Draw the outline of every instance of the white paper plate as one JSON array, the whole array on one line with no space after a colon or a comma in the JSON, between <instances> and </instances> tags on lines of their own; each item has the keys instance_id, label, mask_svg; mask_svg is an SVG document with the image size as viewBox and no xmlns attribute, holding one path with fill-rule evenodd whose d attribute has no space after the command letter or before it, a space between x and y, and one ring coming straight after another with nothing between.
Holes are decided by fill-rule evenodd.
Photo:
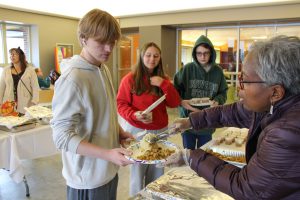
<instances>
[{"instance_id":1,"label":"white paper plate","mask_svg":"<svg viewBox=\"0 0 300 200\"><path fill-rule=\"evenodd\" d=\"M146 164L158 164L163 163L167 160L166 159L158 160L142 160L138 159L135 157L138 152L139 152L138 150L140 147L140 142L136 143L127 148L128 149L132 151L134 153L130 156L125 156L128 160L133 161L137 163ZM177 145L168 141L164 140L157 141L159 142L157 143L162 144L163 147L168 148L173 150L174 149L176 154L176 151L178 151L178 149Z\"/></svg>"},{"instance_id":2,"label":"white paper plate","mask_svg":"<svg viewBox=\"0 0 300 200\"><path fill-rule=\"evenodd\" d=\"M205 97L206 98L193 98L189 100L190 105L195 106L210 106L214 103L212 101ZM202 104L202 101L207 101L208 99L208 102L203 102Z\"/></svg>"},{"instance_id":3,"label":"white paper plate","mask_svg":"<svg viewBox=\"0 0 300 200\"><path fill-rule=\"evenodd\" d=\"M212 140L208 142L202 146L200 148L204 150L205 151L209 149L217 153L221 154L225 156L245 156L245 153L244 152L228 150L229 149L223 150L219 149L221 148L217 148L218 150L217 152L215 151L216 149L214 145L213 146L213 142ZM238 162L225 160L227 162L241 168L245 166L246 164L247 163L242 163Z\"/></svg>"}]
</instances>

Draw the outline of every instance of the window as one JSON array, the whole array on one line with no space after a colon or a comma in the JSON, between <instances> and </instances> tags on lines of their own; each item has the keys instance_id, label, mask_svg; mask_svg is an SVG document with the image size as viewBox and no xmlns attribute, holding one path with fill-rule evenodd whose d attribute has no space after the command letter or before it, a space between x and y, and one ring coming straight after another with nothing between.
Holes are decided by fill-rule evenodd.
<instances>
[{"instance_id":1,"label":"window","mask_svg":"<svg viewBox=\"0 0 300 200\"><path fill-rule=\"evenodd\" d=\"M20 47L24 52L26 56L26 58L29 63L31 62L30 47L30 26L25 25L13 24L8 24L2 23L4 24L0 24L0 46L1 44L0 53L0 64L5 65L6 65L11 62L10 61L9 56L9 51L11 48L15 48Z\"/></svg>"},{"instance_id":2,"label":"window","mask_svg":"<svg viewBox=\"0 0 300 200\"><path fill-rule=\"evenodd\" d=\"M3 27L1 23L0 25L0 64L5 63L3 47L4 47L3 44L3 28L1 27Z\"/></svg>"},{"instance_id":3,"label":"window","mask_svg":"<svg viewBox=\"0 0 300 200\"><path fill-rule=\"evenodd\" d=\"M201 29L197 30L182 30L181 36L182 34L181 43L182 41L181 54L182 54L181 58L181 62L184 64L186 64L193 61L192 54L192 50L197 39L202 35L206 35L205 29Z\"/></svg>"},{"instance_id":4,"label":"window","mask_svg":"<svg viewBox=\"0 0 300 200\"><path fill-rule=\"evenodd\" d=\"M224 70L232 72L236 71L236 62L237 46L238 34L238 30L235 26L235 28L227 27L222 27L220 28L209 28L207 31L207 36L211 41L213 44L216 51L216 63L220 65Z\"/></svg>"}]
</instances>

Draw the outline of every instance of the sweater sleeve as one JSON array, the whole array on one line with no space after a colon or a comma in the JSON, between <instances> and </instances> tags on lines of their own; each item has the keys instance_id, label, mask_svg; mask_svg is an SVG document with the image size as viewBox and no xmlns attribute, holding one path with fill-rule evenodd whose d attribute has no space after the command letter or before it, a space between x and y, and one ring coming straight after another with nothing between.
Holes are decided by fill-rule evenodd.
<instances>
[{"instance_id":1,"label":"sweater sleeve","mask_svg":"<svg viewBox=\"0 0 300 200\"><path fill-rule=\"evenodd\" d=\"M182 78L183 68L181 68L180 71L177 72L174 77L174 86L182 99L184 96L184 87L182 82Z\"/></svg>"},{"instance_id":2,"label":"sweater sleeve","mask_svg":"<svg viewBox=\"0 0 300 200\"><path fill-rule=\"evenodd\" d=\"M177 91L173 85L169 80L165 79L164 80L160 86L166 96L166 105L169 107L174 108L180 105L181 99L180 101L180 97Z\"/></svg>"},{"instance_id":3,"label":"sweater sleeve","mask_svg":"<svg viewBox=\"0 0 300 200\"><path fill-rule=\"evenodd\" d=\"M132 90L130 82L134 80L132 80L132 75L131 73L129 74L123 78L120 84L119 89L117 95L117 103L118 113L126 120L131 119L136 120L134 113L139 110L137 110L133 108L132 103L132 94L131 92Z\"/></svg>"},{"instance_id":4,"label":"sweater sleeve","mask_svg":"<svg viewBox=\"0 0 300 200\"><path fill-rule=\"evenodd\" d=\"M299 190L299 173L300 160L298 159L299 139L299 134L295 133L294 131L284 127L275 127L277 128L268 129L263 138L256 153L252 157L247 165L241 169L226 162L200 149L191 151L189 163L191 164L191 168L200 176L204 178L217 189L231 196L235 199L296 199L294 198L285 198Z\"/></svg>"},{"instance_id":5,"label":"sweater sleeve","mask_svg":"<svg viewBox=\"0 0 300 200\"><path fill-rule=\"evenodd\" d=\"M58 149L62 149L74 153L76 153L78 145L84 139L76 133L75 126L80 123L81 116L85 113L82 97L80 91L73 82L66 79L63 77L56 82L55 87L55 92L53 98L52 104L53 110L53 118L51 121L51 125L53 132L53 139L55 144Z\"/></svg>"},{"instance_id":6,"label":"sweater sleeve","mask_svg":"<svg viewBox=\"0 0 300 200\"><path fill-rule=\"evenodd\" d=\"M214 96L213 100L217 101L219 104L220 105L226 104L225 103L227 99L227 94L228 86L224 75L222 71L221 70L222 76L221 74L221 79L217 95L215 96Z\"/></svg>"},{"instance_id":7,"label":"sweater sleeve","mask_svg":"<svg viewBox=\"0 0 300 200\"><path fill-rule=\"evenodd\" d=\"M204 128L211 128L232 127L249 128L251 124L253 116L253 112L246 110L241 102L236 102L238 103L228 104L226 105L209 108L196 112L190 113L189 116L191 123L192 127L197 130Z\"/></svg>"}]
</instances>

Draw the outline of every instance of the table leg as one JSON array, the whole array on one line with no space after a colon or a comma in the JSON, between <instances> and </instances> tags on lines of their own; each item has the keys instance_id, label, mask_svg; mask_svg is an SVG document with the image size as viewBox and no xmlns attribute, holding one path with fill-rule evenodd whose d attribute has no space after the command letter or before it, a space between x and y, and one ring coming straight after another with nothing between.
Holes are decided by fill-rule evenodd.
<instances>
[{"instance_id":1,"label":"table leg","mask_svg":"<svg viewBox=\"0 0 300 200\"><path fill-rule=\"evenodd\" d=\"M29 197L30 195L29 188L26 177L24 175L23 180L25 186L26 192L26 197Z\"/></svg>"}]
</instances>

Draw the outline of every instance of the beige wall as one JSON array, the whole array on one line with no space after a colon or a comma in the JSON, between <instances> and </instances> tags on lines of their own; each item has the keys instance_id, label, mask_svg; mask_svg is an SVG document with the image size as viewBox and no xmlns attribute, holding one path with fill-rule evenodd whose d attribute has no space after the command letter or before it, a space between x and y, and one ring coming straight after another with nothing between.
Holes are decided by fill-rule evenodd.
<instances>
[{"instance_id":1,"label":"beige wall","mask_svg":"<svg viewBox=\"0 0 300 200\"><path fill-rule=\"evenodd\" d=\"M144 26L139 28L140 40L140 48L139 46L140 50L144 44L150 42L154 42L161 48L162 54L163 64L165 72L166 73L172 78L174 74L176 69L176 29L166 27L162 26L148 26L146 27Z\"/></svg>"},{"instance_id":2,"label":"beige wall","mask_svg":"<svg viewBox=\"0 0 300 200\"><path fill-rule=\"evenodd\" d=\"M161 38L162 42L161 46L162 52L163 63L165 71L170 77L172 79L176 71L176 29L172 28L164 27L163 25L162 30L162 34Z\"/></svg>"},{"instance_id":3,"label":"beige wall","mask_svg":"<svg viewBox=\"0 0 300 200\"><path fill-rule=\"evenodd\" d=\"M155 42L157 45L161 47L161 26L148 26L146 27L144 26L139 28L140 39L139 48L141 49L145 43L151 42Z\"/></svg>"},{"instance_id":4,"label":"beige wall","mask_svg":"<svg viewBox=\"0 0 300 200\"><path fill-rule=\"evenodd\" d=\"M80 47L77 41L77 37L76 33L78 21L78 19L74 19L52 16L12 10L8 9L0 8L0 20L2 21L21 22L25 24L35 25L33 29L39 33L34 35L37 36L33 38L33 43L38 45L34 45L35 49L33 49L33 61L35 65L37 65L43 69L45 75L48 74L51 69L54 69L54 50L56 43L67 43L74 44L74 53L77 54L80 52ZM38 49L38 54L34 52ZM34 57L39 55L39 58ZM34 40L39 40L35 42Z\"/></svg>"},{"instance_id":5,"label":"beige wall","mask_svg":"<svg viewBox=\"0 0 300 200\"><path fill-rule=\"evenodd\" d=\"M189 24L200 24L215 23L236 22L247 21L264 20L285 19L289 19L300 18L300 4L298 0L298 3L289 4L283 5L269 5L248 7L244 8L242 7L219 9L201 10L193 11L151 15L139 16L126 17L120 18L120 22L121 28L126 28L148 26L166 25Z\"/></svg>"}]
</instances>

